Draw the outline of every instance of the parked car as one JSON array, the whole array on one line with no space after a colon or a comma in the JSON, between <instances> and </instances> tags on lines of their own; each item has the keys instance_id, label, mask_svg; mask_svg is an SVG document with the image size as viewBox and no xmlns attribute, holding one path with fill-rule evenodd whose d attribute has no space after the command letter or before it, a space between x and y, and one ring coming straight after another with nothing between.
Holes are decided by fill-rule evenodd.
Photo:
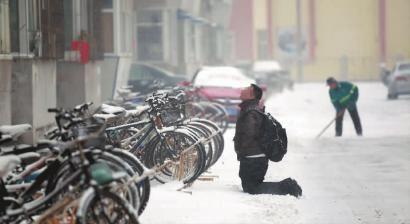
<instances>
[{"instance_id":1,"label":"parked car","mask_svg":"<svg viewBox=\"0 0 410 224\"><path fill-rule=\"evenodd\" d=\"M384 82L388 89L387 99L397 99L399 95L410 94L410 61L403 61L401 62L397 62L394 68L391 72L387 71L384 78L385 82Z\"/></svg>"},{"instance_id":2,"label":"parked car","mask_svg":"<svg viewBox=\"0 0 410 224\"><path fill-rule=\"evenodd\" d=\"M293 85L294 83L290 76L289 71L283 68L278 61L271 60L269 61L255 61L252 66L252 73L258 84L264 84L268 86L270 90L282 92L284 88L293 89Z\"/></svg>"},{"instance_id":3,"label":"parked car","mask_svg":"<svg viewBox=\"0 0 410 224\"><path fill-rule=\"evenodd\" d=\"M187 80L186 76L180 75L176 75L170 72L155 66L143 63L133 63L130 68L129 73L127 84L131 87L131 92L137 92L141 94L145 94L149 93L157 87L175 86L179 83Z\"/></svg>"},{"instance_id":4,"label":"parked car","mask_svg":"<svg viewBox=\"0 0 410 224\"><path fill-rule=\"evenodd\" d=\"M240 97L240 93L241 89L247 87L252 83L257 83L254 79L248 77L240 70L234 67L224 66L216 66L214 67L204 67L197 71L192 80L192 85L197 88L198 94L202 99L218 102L225 106L229 116L229 122L236 122L237 115L239 114L239 109L238 104L241 102Z\"/></svg>"}]
</instances>

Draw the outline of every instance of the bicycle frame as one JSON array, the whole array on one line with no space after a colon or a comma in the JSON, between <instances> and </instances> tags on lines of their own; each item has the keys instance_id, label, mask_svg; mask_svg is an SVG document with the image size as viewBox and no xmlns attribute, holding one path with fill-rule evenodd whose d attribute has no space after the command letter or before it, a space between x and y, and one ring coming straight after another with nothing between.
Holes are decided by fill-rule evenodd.
<instances>
[{"instance_id":1,"label":"bicycle frame","mask_svg":"<svg viewBox=\"0 0 410 224\"><path fill-rule=\"evenodd\" d=\"M84 176L84 184L78 187L81 188L85 185L88 189L92 188L98 193L100 187L97 182L93 180L91 173L90 168L92 164L86 158L83 151L80 146L80 154L84 154L80 156L81 160L81 164L80 169L77 169L56 188L52 192L40 199L23 204L20 208L14 209L8 209L3 212L5 214L0 220L8 220L14 217L26 217L32 215L45 209L47 209L45 205L51 202L51 200L57 196L70 186L73 181Z\"/></svg>"}]
</instances>

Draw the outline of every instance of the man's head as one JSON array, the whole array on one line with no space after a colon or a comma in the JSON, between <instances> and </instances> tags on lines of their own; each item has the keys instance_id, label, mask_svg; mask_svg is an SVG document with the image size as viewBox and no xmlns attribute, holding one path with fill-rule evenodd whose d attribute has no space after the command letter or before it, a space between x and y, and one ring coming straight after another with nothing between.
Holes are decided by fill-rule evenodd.
<instances>
[{"instance_id":1,"label":"man's head","mask_svg":"<svg viewBox=\"0 0 410 224\"><path fill-rule=\"evenodd\" d=\"M336 79L334 77L330 77L328 78L327 78L326 82L328 86L332 89L336 88L337 87L337 83L338 83Z\"/></svg>"},{"instance_id":2,"label":"man's head","mask_svg":"<svg viewBox=\"0 0 410 224\"><path fill-rule=\"evenodd\" d=\"M240 99L243 100L250 100L255 99L259 100L263 97L262 96L263 93L261 88L255 84L251 84L250 86L243 89L242 90L240 95Z\"/></svg>"}]
</instances>

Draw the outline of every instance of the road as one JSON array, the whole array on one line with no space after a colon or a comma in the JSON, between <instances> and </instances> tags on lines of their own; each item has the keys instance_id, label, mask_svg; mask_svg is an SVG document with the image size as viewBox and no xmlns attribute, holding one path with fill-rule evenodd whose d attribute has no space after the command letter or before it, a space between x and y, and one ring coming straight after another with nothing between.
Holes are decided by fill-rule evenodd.
<instances>
[{"instance_id":1,"label":"road","mask_svg":"<svg viewBox=\"0 0 410 224\"><path fill-rule=\"evenodd\" d=\"M393 101L386 100L386 89L380 83L358 83L360 94L358 106L363 125L364 137L356 137L350 116L346 113L344 123L344 137L334 138L334 126L330 127L319 140L314 138L335 114L328 98L327 88L324 83L312 83L295 85L294 90L271 96L267 102L267 108L287 129L289 137L289 152L281 163L271 163L265 179L277 182L289 176L296 179L303 188L303 196L298 199L290 196L250 195L242 192L238 175L238 164L234 153L232 141L234 130L230 128L225 135L226 146L222 158L211 168L210 174L219 176L212 181L198 181L184 193L175 190L181 186L178 182L153 186L151 197L145 212L140 218L141 223L310 223L315 224L344 223L410 223L410 97L405 96Z\"/></svg>"}]
</instances>

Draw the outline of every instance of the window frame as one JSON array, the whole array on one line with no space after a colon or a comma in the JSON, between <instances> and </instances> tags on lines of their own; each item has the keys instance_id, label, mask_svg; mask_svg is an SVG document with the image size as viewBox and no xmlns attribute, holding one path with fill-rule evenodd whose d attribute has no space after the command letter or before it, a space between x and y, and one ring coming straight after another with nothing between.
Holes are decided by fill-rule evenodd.
<instances>
[{"instance_id":1,"label":"window frame","mask_svg":"<svg viewBox=\"0 0 410 224\"><path fill-rule=\"evenodd\" d=\"M137 60L149 63L163 62L166 60L167 50L166 38L165 37L167 33L166 26L167 20L168 22L167 15L165 9L161 8L145 8L147 9L142 9L137 11L137 15L135 29L135 35L137 43L136 50L135 48L135 53ZM142 42L139 36L139 33L140 29L145 28L153 28L155 27L160 28L160 33L161 31L160 38L161 48L161 52L158 58L159 59L146 58L148 57L142 57L140 53L140 46L143 46L147 44ZM142 14L140 13L146 13L151 11L155 11L159 13L161 17L159 22L153 22L141 21L141 17L138 17Z\"/></svg>"},{"instance_id":2,"label":"window frame","mask_svg":"<svg viewBox=\"0 0 410 224\"><path fill-rule=\"evenodd\" d=\"M9 22L9 1L7 0L3 0L3 1L0 5L0 54L3 54L10 53L10 41Z\"/></svg>"},{"instance_id":3,"label":"window frame","mask_svg":"<svg viewBox=\"0 0 410 224\"><path fill-rule=\"evenodd\" d=\"M14 0L13 4L17 4L16 11L17 25L19 28L16 39L10 37L10 53L15 57L41 57L41 46L42 46L41 42L40 15L41 15L42 1L40 0ZM16 43L16 50L12 47ZM9 16L11 16L12 11L9 11ZM9 21L9 26L11 25Z\"/></svg>"}]
</instances>

